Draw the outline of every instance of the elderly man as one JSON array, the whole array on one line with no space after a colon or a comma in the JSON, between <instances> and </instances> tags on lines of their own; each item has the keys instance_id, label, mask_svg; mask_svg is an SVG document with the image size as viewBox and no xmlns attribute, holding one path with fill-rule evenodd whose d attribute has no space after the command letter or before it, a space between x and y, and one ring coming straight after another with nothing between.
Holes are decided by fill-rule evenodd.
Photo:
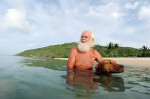
<instances>
[{"instance_id":1,"label":"elderly man","mask_svg":"<svg viewBox=\"0 0 150 99\"><path fill-rule=\"evenodd\" d=\"M76 47L72 48L68 59L68 63L67 65L68 69L86 70L92 70L93 68L93 64L95 60L99 63L99 61L100 63L103 59L99 52L92 48L94 46L95 38L93 33L89 31L84 31L81 36L80 43L79 41L78 47Z\"/></svg>"}]
</instances>

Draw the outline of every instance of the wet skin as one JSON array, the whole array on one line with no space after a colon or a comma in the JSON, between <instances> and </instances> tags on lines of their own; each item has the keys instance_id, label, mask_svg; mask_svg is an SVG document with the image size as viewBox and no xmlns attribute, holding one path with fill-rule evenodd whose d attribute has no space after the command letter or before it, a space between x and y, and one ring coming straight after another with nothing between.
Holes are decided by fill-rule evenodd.
<instances>
[{"instance_id":1,"label":"wet skin","mask_svg":"<svg viewBox=\"0 0 150 99\"><path fill-rule=\"evenodd\" d=\"M85 70L89 70L93 68L93 64L95 60L99 63L103 60L103 59L99 52L92 48L91 47L90 51L86 52L80 52L77 47L76 47L72 48L72 49L70 53L70 57L69 55L67 67L70 69ZM81 41L82 43L89 42L91 38L91 36L90 32L86 31L84 32L83 33L81 37Z\"/></svg>"}]
</instances>

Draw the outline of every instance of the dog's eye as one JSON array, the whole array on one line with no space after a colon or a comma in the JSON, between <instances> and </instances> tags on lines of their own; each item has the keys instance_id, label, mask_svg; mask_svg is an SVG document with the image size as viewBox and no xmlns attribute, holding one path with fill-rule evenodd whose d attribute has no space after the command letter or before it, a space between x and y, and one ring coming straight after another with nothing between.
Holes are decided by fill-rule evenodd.
<instances>
[{"instance_id":1,"label":"dog's eye","mask_svg":"<svg viewBox=\"0 0 150 99\"><path fill-rule=\"evenodd\" d=\"M107 62L110 64L111 64L111 61Z\"/></svg>"}]
</instances>

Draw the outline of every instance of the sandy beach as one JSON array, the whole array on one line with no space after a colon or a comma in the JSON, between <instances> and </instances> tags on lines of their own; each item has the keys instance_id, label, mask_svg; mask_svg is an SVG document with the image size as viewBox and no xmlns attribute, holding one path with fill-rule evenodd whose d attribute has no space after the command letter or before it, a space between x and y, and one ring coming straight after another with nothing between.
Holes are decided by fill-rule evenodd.
<instances>
[{"instance_id":1,"label":"sandy beach","mask_svg":"<svg viewBox=\"0 0 150 99\"><path fill-rule=\"evenodd\" d=\"M147 58L131 58L125 57L127 58L103 58L106 59L110 59L115 60L118 64L122 64L126 66L143 66L150 67L150 58L149 57ZM68 58L56 58L54 59L68 60Z\"/></svg>"}]
</instances>

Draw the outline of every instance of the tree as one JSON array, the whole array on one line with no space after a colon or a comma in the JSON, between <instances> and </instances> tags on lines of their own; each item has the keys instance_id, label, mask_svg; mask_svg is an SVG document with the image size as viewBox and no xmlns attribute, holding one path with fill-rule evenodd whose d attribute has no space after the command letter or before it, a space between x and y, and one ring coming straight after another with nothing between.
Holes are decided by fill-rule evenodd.
<instances>
[{"instance_id":1,"label":"tree","mask_svg":"<svg viewBox=\"0 0 150 99\"><path fill-rule=\"evenodd\" d=\"M147 47L143 45L141 49L141 56L144 57L148 56L148 51L149 51L148 47Z\"/></svg>"},{"instance_id":2,"label":"tree","mask_svg":"<svg viewBox=\"0 0 150 99\"><path fill-rule=\"evenodd\" d=\"M110 42L107 47L107 48L109 52L109 54L110 52L113 58L113 54L114 44L111 42Z\"/></svg>"},{"instance_id":3,"label":"tree","mask_svg":"<svg viewBox=\"0 0 150 99\"><path fill-rule=\"evenodd\" d=\"M148 50L148 47L144 46L142 46L142 51L144 51L144 52Z\"/></svg>"},{"instance_id":4,"label":"tree","mask_svg":"<svg viewBox=\"0 0 150 99\"><path fill-rule=\"evenodd\" d=\"M115 51L116 53L116 57L118 53L119 44L115 43L114 46Z\"/></svg>"}]
</instances>

